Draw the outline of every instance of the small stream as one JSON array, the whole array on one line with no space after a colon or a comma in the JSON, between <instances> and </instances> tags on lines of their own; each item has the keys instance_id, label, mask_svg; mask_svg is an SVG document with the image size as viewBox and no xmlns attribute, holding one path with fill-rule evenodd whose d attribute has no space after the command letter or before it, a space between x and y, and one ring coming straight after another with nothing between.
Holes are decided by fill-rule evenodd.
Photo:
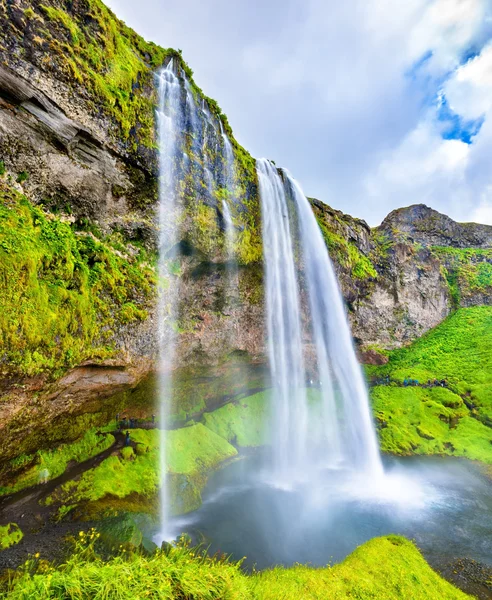
<instances>
[{"instance_id":1,"label":"small stream","mask_svg":"<svg viewBox=\"0 0 492 600\"><path fill-rule=\"evenodd\" d=\"M204 503L200 509L186 517L175 520L174 527L210 547L210 552L230 554L234 560L246 556L245 567L263 569L277 564L290 565L297 562L321 566L342 560L360 544L374 537L392 533L401 534L415 541L429 562L437 568L459 558L466 557L492 566L492 483L479 468L468 461L443 458L385 458L385 477L381 482L357 478L343 470L326 470L315 487L300 483L291 489L274 485L263 472L263 456L259 453L229 465L211 478L204 494Z\"/></svg>"}]
</instances>

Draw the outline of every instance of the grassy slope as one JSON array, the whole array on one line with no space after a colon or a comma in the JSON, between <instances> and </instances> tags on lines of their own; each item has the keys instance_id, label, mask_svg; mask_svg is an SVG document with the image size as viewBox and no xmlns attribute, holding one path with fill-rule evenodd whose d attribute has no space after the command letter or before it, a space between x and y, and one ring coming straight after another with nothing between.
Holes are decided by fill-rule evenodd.
<instances>
[{"instance_id":1,"label":"grassy slope","mask_svg":"<svg viewBox=\"0 0 492 600\"><path fill-rule=\"evenodd\" d=\"M491 430L489 426L492 413L492 307L481 306L460 309L439 326L408 347L391 352L389 361L385 366L367 368L371 375L382 376L390 375L393 380L401 382L409 378L418 380L423 383L430 379L446 379L450 389L435 388L429 389L386 386L377 386L372 391L375 413L380 426L381 445L384 451L402 454L416 453L421 454L439 453L464 456L491 464L492 460ZM471 410L465 406L464 399L476 408Z\"/></svg>"},{"instance_id":2,"label":"grassy slope","mask_svg":"<svg viewBox=\"0 0 492 600\"><path fill-rule=\"evenodd\" d=\"M258 574L245 575L238 564L231 563L221 557L209 558L190 549L180 546L146 557L136 554L124 554L105 562L94 552L92 539L98 534L89 534L89 544L80 540L77 550L65 564L57 568L44 566L39 573L33 574L33 563L10 584L9 594L0 596L16 600L31 598L44 599L76 598L83 600L93 598L118 598L122 600L142 600L146 598L174 599L181 598L208 600L287 600L342 599L346 598L400 600L463 600L470 597L443 580L430 568L412 543L400 537L390 536L374 539L360 547L339 565L320 569L298 566L288 569L278 568Z\"/></svg>"},{"instance_id":3,"label":"grassy slope","mask_svg":"<svg viewBox=\"0 0 492 600\"><path fill-rule=\"evenodd\" d=\"M260 446L265 443L265 425L267 421L269 409L268 392L260 392L235 402L231 402L212 412L204 414L203 419L204 425L228 441L240 447Z\"/></svg>"},{"instance_id":4,"label":"grassy slope","mask_svg":"<svg viewBox=\"0 0 492 600\"><path fill-rule=\"evenodd\" d=\"M111 434L103 435L98 435L99 428L92 428L79 440L70 444L63 444L52 450L41 450L34 455L20 455L11 466L21 468L23 463L28 467L15 482L15 484L4 487L0 485L0 496L4 494L10 494L34 485L39 482L43 470L48 469L48 479L54 479L65 471L70 461L83 462L109 448L114 442L114 438Z\"/></svg>"},{"instance_id":5,"label":"grassy slope","mask_svg":"<svg viewBox=\"0 0 492 600\"><path fill-rule=\"evenodd\" d=\"M87 502L94 503L104 499L101 506L105 508L111 505L110 499L124 499L136 495L153 499L159 488L159 430L131 430L131 439L137 443L136 450L125 448L118 454L114 454L103 461L99 466L84 473L79 480L66 482L48 498L47 503L60 502L67 507ZM198 508L201 503L201 490L206 482L208 474L224 461L237 455L236 449L225 440L202 424L197 424L167 432L167 455L170 492L173 510L177 513L182 514ZM122 507L117 502L114 507Z\"/></svg>"}]
</instances>

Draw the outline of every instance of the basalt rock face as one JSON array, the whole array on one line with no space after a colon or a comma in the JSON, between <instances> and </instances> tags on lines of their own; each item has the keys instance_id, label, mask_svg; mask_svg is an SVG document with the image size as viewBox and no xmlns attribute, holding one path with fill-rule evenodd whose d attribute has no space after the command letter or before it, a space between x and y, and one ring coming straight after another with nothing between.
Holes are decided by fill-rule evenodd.
<instances>
[{"instance_id":1,"label":"basalt rock face","mask_svg":"<svg viewBox=\"0 0 492 600\"><path fill-rule=\"evenodd\" d=\"M491 249L492 245L492 226L470 223L457 223L447 216L436 211L423 204L418 204L392 211L383 221L378 230L386 234L391 238L398 239L404 236L411 242L427 246L449 246L459 248Z\"/></svg>"},{"instance_id":2,"label":"basalt rock face","mask_svg":"<svg viewBox=\"0 0 492 600\"><path fill-rule=\"evenodd\" d=\"M414 339L437 325L456 307L492 303L492 226L457 223L445 215L421 205L395 210L385 219L380 227L371 229L365 222L336 211L316 200L312 200L313 208L328 245L348 308L354 336L358 344L364 348L372 345L388 348L397 347Z\"/></svg>"}]
</instances>

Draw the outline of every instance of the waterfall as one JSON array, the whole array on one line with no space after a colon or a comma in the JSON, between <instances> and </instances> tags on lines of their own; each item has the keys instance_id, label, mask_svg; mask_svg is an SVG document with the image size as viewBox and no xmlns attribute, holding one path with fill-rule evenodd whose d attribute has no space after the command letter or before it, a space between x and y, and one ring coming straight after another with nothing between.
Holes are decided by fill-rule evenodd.
<instances>
[{"instance_id":1,"label":"waterfall","mask_svg":"<svg viewBox=\"0 0 492 600\"><path fill-rule=\"evenodd\" d=\"M159 101L156 116L159 150L159 251L158 274L159 412L161 489L160 507L162 531L157 538L166 539L173 536L168 527L170 512L167 480L166 433L169 421L169 410L173 400L173 370L176 366L177 337L176 333L179 311L181 259L179 251L186 215L183 209L187 202L192 209L192 204L204 201L210 206L215 206L218 215L222 214L225 241L226 271L224 294L228 306L237 295L238 283L237 264L234 259L235 231L231 210L235 173L232 145L223 130L221 122L212 116L206 103L202 99L201 108L197 105L193 89L181 67L172 59L157 75ZM218 196L219 185L224 188Z\"/></svg>"},{"instance_id":2,"label":"waterfall","mask_svg":"<svg viewBox=\"0 0 492 600\"><path fill-rule=\"evenodd\" d=\"M177 194L176 160L180 149L179 144L183 120L180 82L174 71L173 59L162 69L158 75L159 95L159 105L157 111L157 118L159 149L159 225L160 229L158 273L158 332L159 354L159 415L161 492L160 503L161 525L163 526L162 537L168 537L165 527L168 521L168 494L166 482L166 431L169 407L172 399L172 372L175 350L175 341L174 324L177 318L178 285L173 274L174 248L177 241L177 225L179 217L179 205Z\"/></svg>"},{"instance_id":3,"label":"waterfall","mask_svg":"<svg viewBox=\"0 0 492 600\"><path fill-rule=\"evenodd\" d=\"M232 145L220 121L220 131L223 142L223 172L224 188L227 192L227 196L222 198L222 209L224 221L226 240L226 252L228 263L228 275L230 292L235 286L237 289L237 265L234 259L234 250L236 239L236 233L229 204L234 204L235 169L234 156Z\"/></svg>"},{"instance_id":4,"label":"waterfall","mask_svg":"<svg viewBox=\"0 0 492 600\"><path fill-rule=\"evenodd\" d=\"M321 467L343 467L376 475L383 472L363 374L356 358L342 298L324 240L308 201L296 181L285 171L279 172L269 160L257 160L257 168L262 209L269 358L273 385L273 447L275 471L280 480L285 481L307 478L312 471ZM314 375L307 376L306 363L315 374L316 386L308 392L306 385Z\"/></svg>"}]
</instances>

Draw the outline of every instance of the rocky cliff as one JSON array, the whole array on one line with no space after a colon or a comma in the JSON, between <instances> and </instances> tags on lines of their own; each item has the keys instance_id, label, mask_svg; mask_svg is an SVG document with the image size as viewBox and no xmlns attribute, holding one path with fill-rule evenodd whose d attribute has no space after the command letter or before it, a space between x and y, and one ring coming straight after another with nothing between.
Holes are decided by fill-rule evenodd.
<instances>
[{"instance_id":1,"label":"rocky cliff","mask_svg":"<svg viewBox=\"0 0 492 600\"><path fill-rule=\"evenodd\" d=\"M220 370L223 363L236 357L250 363L265 361L260 214L254 160L234 139L228 123L217 104L202 93L178 52L149 44L119 21L99 0L46 0L43 4L29 0L0 0L0 242L1 364L2 373L0 423L6 458L69 438L75 439L89 423L107 420L116 404L104 404L105 398L132 388L155 367L156 345L155 299L157 238L157 161L154 114L157 95L153 74L171 57L178 61L197 100L231 137L236 165L236 211L238 286L232 297L227 289L224 222L220 206L221 187L186 196L183 233L178 247L181 302L179 329L179 359L189 370L206 364ZM395 211L375 230L313 198L312 205L337 270L356 341L366 357L377 360L379 349L401 346L436 325L458 306L492 302L492 227L457 223L421 205ZM192 144L188 150L199 177L204 165ZM220 170L220 158L210 150L210 160ZM43 423L55 424L44 438ZM38 436L31 431L33 422L40 424Z\"/></svg>"}]
</instances>

